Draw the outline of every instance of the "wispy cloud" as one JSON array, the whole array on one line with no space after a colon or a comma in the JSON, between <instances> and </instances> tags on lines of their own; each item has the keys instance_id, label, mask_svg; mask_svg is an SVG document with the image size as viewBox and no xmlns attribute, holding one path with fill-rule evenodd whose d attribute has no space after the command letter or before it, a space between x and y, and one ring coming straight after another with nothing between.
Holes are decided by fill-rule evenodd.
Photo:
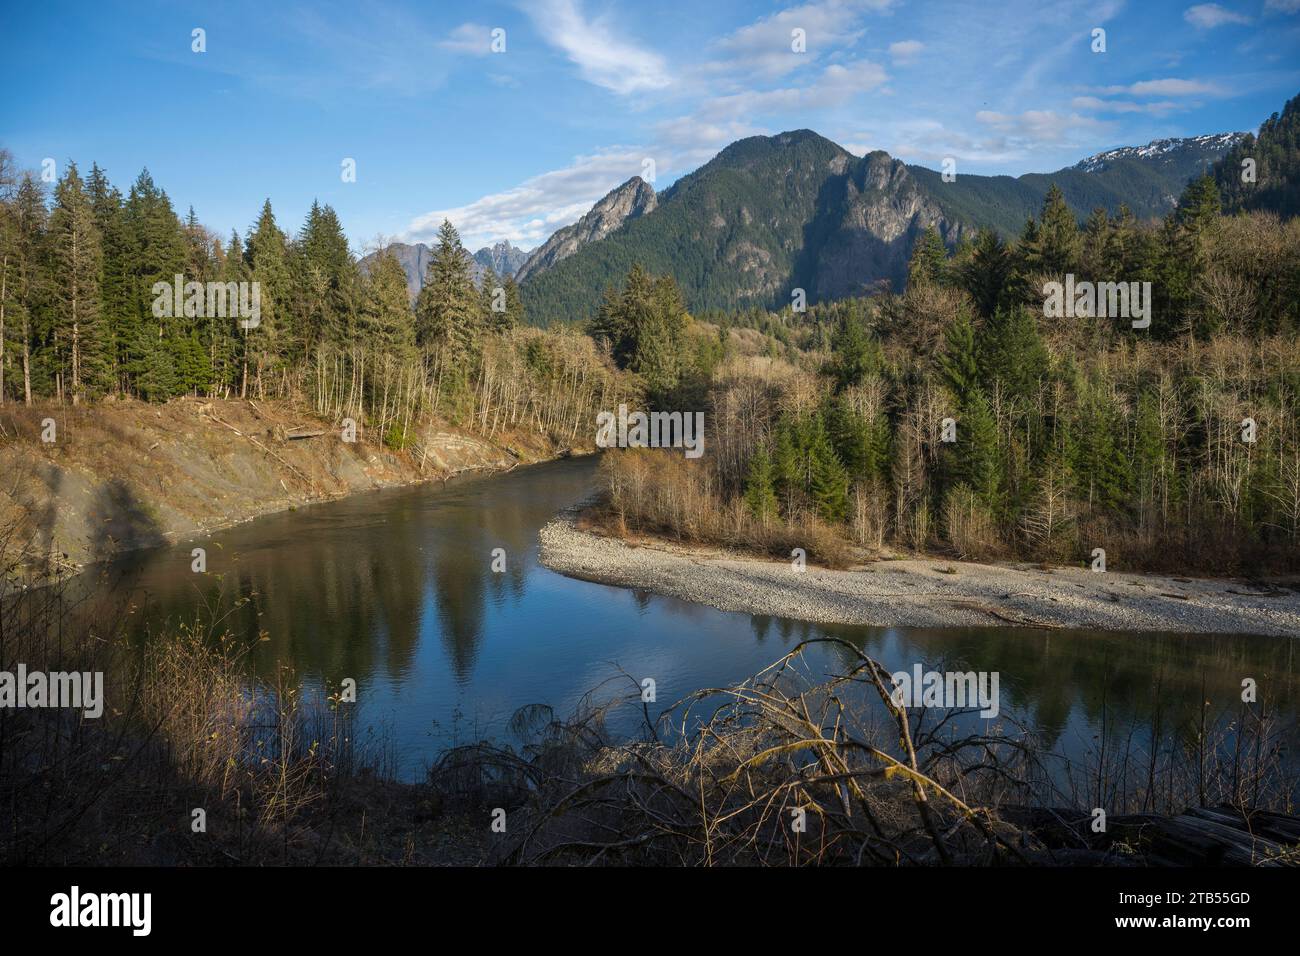
<instances>
[{"instance_id":1,"label":"wispy cloud","mask_svg":"<svg viewBox=\"0 0 1300 956\"><path fill-rule=\"evenodd\" d=\"M487 56L491 51L491 28L477 23L467 22L456 27L447 37L439 43L440 47L454 52L477 56Z\"/></svg>"},{"instance_id":2,"label":"wispy cloud","mask_svg":"<svg viewBox=\"0 0 1300 956\"><path fill-rule=\"evenodd\" d=\"M594 154L577 157L569 166L533 177L513 188L483 197L463 206L433 211L415 218L400 238L407 242L432 242L442 221L447 218L456 226L467 246L472 249L503 238L525 248L539 244L557 229L576 220L611 189L641 172L647 150L628 147L614 147Z\"/></svg>"},{"instance_id":3,"label":"wispy cloud","mask_svg":"<svg viewBox=\"0 0 1300 956\"><path fill-rule=\"evenodd\" d=\"M584 14L577 0L532 0L524 7L543 40L566 55L579 69L582 76L591 83L620 94L663 89L671 85L671 74L663 56L618 34L615 27L606 19L590 20Z\"/></svg>"},{"instance_id":4,"label":"wispy cloud","mask_svg":"<svg viewBox=\"0 0 1300 956\"><path fill-rule=\"evenodd\" d=\"M1219 84L1207 81L1176 78L1163 78L1152 80L1141 81L1126 85L1117 85L1102 87L1092 91L1107 95L1126 94L1136 96L1174 96L1219 95L1225 92Z\"/></svg>"},{"instance_id":5,"label":"wispy cloud","mask_svg":"<svg viewBox=\"0 0 1300 956\"><path fill-rule=\"evenodd\" d=\"M1215 3L1196 4L1184 11L1184 18L1187 22L1200 29L1211 29L1228 24L1248 24L1252 21L1248 16L1231 11Z\"/></svg>"},{"instance_id":6,"label":"wispy cloud","mask_svg":"<svg viewBox=\"0 0 1300 956\"><path fill-rule=\"evenodd\" d=\"M924 48L924 44L915 40L905 40L889 44L889 53L895 64L904 64L912 62Z\"/></svg>"},{"instance_id":7,"label":"wispy cloud","mask_svg":"<svg viewBox=\"0 0 1300 956\"><path fill-rule=\"evenodd\" d=\"M759 77L770 79L783 76L800 67L824 58L833 52L852 46L864 33L863 18L866 14L890 9L894 0L817 0L778 11L740 28L713 43L710 49L712 56L708 69L717 72L733 73L738 70L747 78ZM802 53L795 50L796 30L802 42Z\"/></svg>"}]
</instances>

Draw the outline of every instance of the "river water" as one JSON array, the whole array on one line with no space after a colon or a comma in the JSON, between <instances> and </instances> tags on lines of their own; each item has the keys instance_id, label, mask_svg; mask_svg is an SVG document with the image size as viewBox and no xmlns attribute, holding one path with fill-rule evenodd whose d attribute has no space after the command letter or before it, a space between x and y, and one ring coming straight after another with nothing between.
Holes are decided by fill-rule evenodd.
<instances>
[{"instance_id":1,"label":"river water","mask_svg":"<svg viewBox=\"0 0 1300 956\"><path fill-rule=\"evenodd\" d=\"M586 693L614 677L598 697L626 693L646 677L656 681L651 715L697 689L731 684L755 673L807 638L832 634L858 645L893 672L942 661L952 669L999 672L1002 711L1037 731L1045 745L1080 760L1102 741L1141 737L1159 700L1161 726L1192 734L1204 708L1210 723L1231 728L1245 677L1257 682L1260 699L1294 736L1300 702L1300 667L1293 638L1113 633L996 627L951 629L833 627L725 612L672 599L565 578L538 564L538 531L559 510L585 497L593 486L595 459L573 459L517 470L508 474L364 494L263 518L173 547L134 554L85 578L102 600L97 614L126 614L131 628L158 641L174 623L228 613L223 626L257 645L250 664L263 677L288 662L306 686L337 691L344 678L356 680L363 723L389 742L401 775L414 779L447 744L488 736L506 739L508 718L522 705L544 703L562 717L574 711ZM810 675L835 673L844 654L824 644L807 657ZM608 727L615 734L635 734L642 721L640 705L615 710ZM191 571L193 547L206 549L207 574ZM505 571L493 571L493 551L503 548Z\"/></svg>"}]
</instances>

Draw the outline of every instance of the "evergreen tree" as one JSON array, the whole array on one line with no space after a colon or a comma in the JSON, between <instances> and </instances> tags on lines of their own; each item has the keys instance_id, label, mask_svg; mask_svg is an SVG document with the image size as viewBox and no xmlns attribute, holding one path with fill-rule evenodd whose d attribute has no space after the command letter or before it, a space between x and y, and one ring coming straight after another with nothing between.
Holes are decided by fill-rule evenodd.
<instances>
[{"instance_id":1,"label":"evergreen tree","mask_svg":"<svg viewBox=\"0 0 1300 956\"><path fill-rule=\"evenodd\" d=\"M845 519L848 508L848 474L836 454L822 419L819 415L812 418L807 447L809 490L814 508L820 517L831 522L840 522Z\"/></svg>"},{"instance_id":2,"label":"evergreen tree","mask_svg":"<svg viewBox=\"0 0 1300 956\"><path fill-rule=\"evenodd\" d=\"M125 389L130 386L121 373L129 359L129 343L124 336L129 336L137 323L139 314L135 298L131 263L129 259L131 251L125 216L123 198L119 190L109 183L105 173L94 164L86 185L101 242L102 258L101 285L101 315L110 340L111 360L116 387Z\"/></svg>"},{"instance_id":3,"label":"evergreen tree","mask_svg":"<svg viewBox=\"0 0 1300 956\"><path fill-rule=\"evenodd\" d=\"M991 316L999 304L1012 264L1009 252L1001 239L993 229L984 229L977 235L971 256L960 272L962 286L972 298L981 316Z\"/></svg>"},{"instance_id":4,"label":"evergreen tree","mask_svg":"<svg viewBox=\"0 0 1300 956\"><path fill-rule=\"evenodd\" d=\"M765 526L778 515L778 501L775 493L774 472L770 456L765 448L761 448L751 457L745 485L744 500L752 515Z\"/></svg>"},{"instance_id":5,"label":"evergreen tree","mask_svg":"<svg viewBox=\"0 0 1300 956\"><path fill-rule=\"evenodd\" d=\"M935 225L929 225L914 246L908 268L908 287L942 282L945 276L947 263L947 250Z\"/></svg>"},{"instance_id":6,"label":"evergreen tree","mask_svg":"<svg viewBox=\"0 0 1300 956\"><path fill-rule=\"evenodd\" d=\"M1081 247L1077 221L1058 186L1053 182L1044 200L1041 223L1033 266L1036 271L1057 274L1072 273L1078 270Z\"/></svg>"},{"instance_id":7,"label":"evergreen tree","mask_svg":"<svg viewBox=\"0 0 1300 956\"><path fill-rule=\"evenodd\" d=\"M850 307L845 313L832 345L833 360L830 369L837 391L863 382L870 376L878 373L882 360L879 344L868 332L864 318L859 308Z\"/></svg>"},{"instance_id":8,"label":"evergreen tree","mask_svg":"<svg viewBox=\"0 0 1300 956\"><path fill-rule=\"evenodd\" d=\"M260 284L260 323L246 328L245 347L249 354L254 378L251 384L246 378L241 383L241 397L247 396L250 385L254 385L259 396L264 395L266 374L286 363L303 357L292 353L293 330L288 320L291 310L292 294L290 258L287 240L278 226L269 199L264 202L260 217L245 242L245 258L252 282Z\"/></svg>"},{"instance_id":9,"label":"evergreen tree","mask_svg":"<svg viewBox=\"0 0 1300 956\"><path fill-rule=\"evenodd\" d=\"M383 249L372 262L366 284L365 304L361 314L361 332L368 350L373 354L402 360L409 359L415 353L415 333L405 275L399 260L387 249Z\"/></svg>"},{"instance_id":10,"label":"evergreen tree","mask_svg":"<svg viewBox=\"0 0 1300 956\"><path fill-rule=\"evenodd\" d=\"M975 389L960 408L957 441L949 447L951 463L948 469L952 484L965 483L982 503L990 507L998 506L1001 481L1001 470L996 425L986 397L981 390Z\"/></svg>"},{"instance_id":11,"label":"evergreen tree","mask_svg":"<svg viewBox=\"0 0 1300 956\"><path fill-rule=\"evenodd\" d=\"M994 385L999 385L1008 398L1030 399L1036 392L1041 381L1049 374L1050 362L1046 347L1039 334L1034 314L1024 305L997 310L985 325L979 338L979 351L981 376L986 392L991 393Z\"/></svg>"},{"instance_id":12,"label":"evergreen tree","mask_svg":"<svg viewBox=\"0 0 1300 956\"><path fill-rule=\"evenodd\" d=\"M526 320L524 306L517 283L513 277L507 277L504 281L504 286L506 297L506 310L497 326L498 331L503 332L524 325Z\"/></svg>"},{"instance_id":13,"label":"evergreen tree","mask_svg":"<svg viewBox=\"0 0 1300 956\"><path fill-rule=\"evenodd\" d=\"M476 347L481 326L481 305L472 278L468 255L454 226L445 219L439 231L438 241L415 306L417 344L425 350L444 345L455 355L463 355Z\"/></svg>"},{"instance_id":14,"label":"evergreen tree","mask_svg":"<svg viewBox=\"0 0 1300 956\"><path fill-rule=\"evenodd\" d=\"M74 405L108 387L111 380L111 357L109 336L101 315L102 250L92 208L75 164L70 162L64 175L56 187L49 231L53 271L51 287L53 292L55 353L59 395L69 394Z\"/></svg>"},{"instance_id":15,"label":"evergreen tree","mask_svg":"<svg viewBox=\"0 0 1300 956\"><path fill-rule=\"evenodd\" d=\"M944 332L944 349L938 357L940 377L959 405L965 402L978 386L980 381L979 358L975 329L965 308L961 308Z\"/></svg>"},{"instance_id":16,"label":"evergreen tree","mask_svg":"<svg viewBox=\"0 0 1300 956\"><path fill-rule=\"evenodd\" d=\"M339 346L346 345L354 329L359 276L338 216L331 206L314 201L299 236L297 246L300 251L300 286L306 294L301 349L309 355L321 341Z\"/></svg>"}]
</instances>

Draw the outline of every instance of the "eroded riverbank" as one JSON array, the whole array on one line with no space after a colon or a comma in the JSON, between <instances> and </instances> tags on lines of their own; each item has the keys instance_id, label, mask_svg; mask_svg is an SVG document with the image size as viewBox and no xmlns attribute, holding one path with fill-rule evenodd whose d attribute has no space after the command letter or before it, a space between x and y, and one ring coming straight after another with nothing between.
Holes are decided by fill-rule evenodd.
<instances>
[{"instance_id":1,"label":"eroded riverbank","mask_svg":"<svg viewBox=\"0 0 1300 956\"><path fill-rule=\"evenodd\" d=\"M703 548L688 548L657 540L625 541L579 529L571 512L547 524L540 532L542 565L575 578L656 593L725 610L827 623L885 627L960 627L1000 625L1079 628L1112 631L1250 634L1300 637L1300 589L1228 579L1199 579L1071 568L1044 569L1034 565L991 565L934 558L882 561L861 568L838 571L811 567L799 572L785 562Z\"/></svg>"},{"instance_id":2,"label":"eroded riverbank","mask_svg":"<svg viewBox=\"0 0 1300 956\"><path fill-rule=\"evenodd\" d=\"M360 492L411 485L471 472L500 472L567 453L538 433L497 434L491 439L437 424L412 428L403 448L394 448L361 431L349 442L335 425L285 402L179 399L161 406L127 400L87 407L6 407L0 417L0 553L25 551L21 574L39 577L108 560L123 553L189 539L306 504L347 497Z\"/></svg>"}]
</instances>

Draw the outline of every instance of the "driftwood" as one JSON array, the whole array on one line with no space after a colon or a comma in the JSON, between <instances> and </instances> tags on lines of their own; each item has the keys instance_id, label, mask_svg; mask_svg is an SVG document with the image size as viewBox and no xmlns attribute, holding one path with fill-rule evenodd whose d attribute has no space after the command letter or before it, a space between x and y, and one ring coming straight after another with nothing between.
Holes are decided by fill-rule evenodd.
<instances>
[{"instance_id":1,"label":"driftwood","mask_svg":"<svg viewBox=\"0 0 1300 956\"><path fill-rule=\"evenodd\" d=\"M284 436L286 440L297 440L317 437L327 434L326 430L322 429L303 431L304 428L309 428L309 426L299 426L298 428L290 429L286 431Z\"/></svg>"},{"instance_id":2,"label":"driftwood","mask_svg":"<svg viewBox=\"0 0 1300 956\"><path fill-rule=\"evenodd\" d=\"M227 428L236 434L246 439L264 452L283 465L308 484L308 487L314 491L314 483L311 478L295 466L284 459L257 439L244 433L212 412L208 412L208 416L217 423Z\"/></svg>"},{"instance_id":3,"label":"driftwood","mask_svg":"<svg viewBox=\"0 0 1300 956\"><path fill-rule=\"evenodd\" d=\"M1173 817L1148 813L1110 816L1103 834L1091 832L1091 816L1077 810L1052 808L1001 807L998 812L1001 819L1031 832L1054 853L1091 852L1112 857L1120 846L1127 847L1127 855L1149 866L1259 866L1300 865L1300 817L1266 811L1243 812L1231 806L1191 808Z\"/></svg>"}]
</instances>

